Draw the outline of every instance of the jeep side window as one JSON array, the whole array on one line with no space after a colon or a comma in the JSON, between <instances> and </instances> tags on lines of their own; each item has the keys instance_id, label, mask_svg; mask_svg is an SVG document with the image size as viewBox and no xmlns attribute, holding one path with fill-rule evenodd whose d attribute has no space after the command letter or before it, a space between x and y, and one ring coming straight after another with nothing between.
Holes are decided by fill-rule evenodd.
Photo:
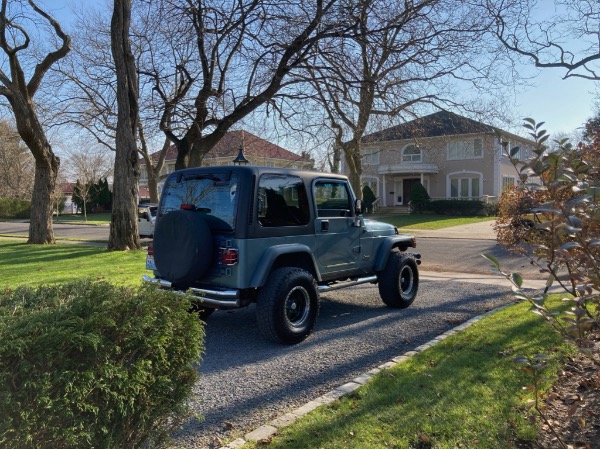
<instances>
[{"instance_id":1,"label":"jeep side window","mask_svg":"<svg viewBox=\"0 0 600 449\"><path fill-rule=\"evenodd\" d=\"M350 217L352 208L350 202L350 196L347 188L346 183L333 181L319 181L315 183L314 191L317 208L317 216L330 218L333 217Z\"/></svg>"},{"instance_id":2,"label":"jeep side window","mask_svg":"<svg viewBox=\"0 0 600 449\"><path fill-rule=\"evenodd\" d=\"M299 177L290 175L268 174L264 174L259 178L258 199L258 222L264 227L299 226L308 224L310 215L308 202L305 187L303 181Z\"/></svg>"}]
</instances>

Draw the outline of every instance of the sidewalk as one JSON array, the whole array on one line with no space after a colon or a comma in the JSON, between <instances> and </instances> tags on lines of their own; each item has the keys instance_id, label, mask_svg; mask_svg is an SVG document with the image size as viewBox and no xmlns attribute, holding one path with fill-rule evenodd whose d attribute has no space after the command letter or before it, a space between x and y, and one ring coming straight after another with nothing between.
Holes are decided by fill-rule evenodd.
<instances>
[{"instance_id":1,"label":"sidewalk","mask_svg":"<svg viewBox=\"0 0 600 449\"><path fill-rule=\"evenodd\" d=\"M407 233L412 234L416 237L437 238L464 239L493 240L497 239L493 227L496 221L492 220L483 222L456 226L448 227L436 230L399 229L401 233Z\"/></svg>"}]
</instances>

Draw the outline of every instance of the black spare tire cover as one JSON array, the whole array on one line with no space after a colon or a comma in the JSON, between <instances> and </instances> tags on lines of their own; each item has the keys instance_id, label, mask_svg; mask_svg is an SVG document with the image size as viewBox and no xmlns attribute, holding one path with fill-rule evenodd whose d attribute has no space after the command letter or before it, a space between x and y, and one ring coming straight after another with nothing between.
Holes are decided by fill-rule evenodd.
<instances>
[{"instance_id":1,"label":"black spare tire cover","mask_svg":"<svg viewBox=\"0 0 600 449\"><path fill-rule=\"evenodd\" d=\"M210 229L202 214L196 211L177 210L169 213L160 218L155 229L153 247L156 267L162 278L166 279L179 288L187 288L206 273L212 261L213 255L213 243Z\"/></svg>"}]
</instances>

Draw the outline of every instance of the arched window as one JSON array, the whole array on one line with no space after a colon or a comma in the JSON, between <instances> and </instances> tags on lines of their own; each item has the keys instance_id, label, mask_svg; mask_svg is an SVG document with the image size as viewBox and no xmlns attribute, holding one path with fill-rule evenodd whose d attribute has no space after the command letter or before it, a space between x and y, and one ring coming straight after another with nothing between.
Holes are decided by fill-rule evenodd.
<instances>
[{"instance_id":1,"label":"arched window","mask_svg":"<svg viewBox=\"0 0 600 449\"><path fill-rule=\"evenodd\" d=\"M402 155L402 161L412 163L422 163L422 154L420 149L415 145L409 145L404 148Z\"/></svg>"}]
</instances>

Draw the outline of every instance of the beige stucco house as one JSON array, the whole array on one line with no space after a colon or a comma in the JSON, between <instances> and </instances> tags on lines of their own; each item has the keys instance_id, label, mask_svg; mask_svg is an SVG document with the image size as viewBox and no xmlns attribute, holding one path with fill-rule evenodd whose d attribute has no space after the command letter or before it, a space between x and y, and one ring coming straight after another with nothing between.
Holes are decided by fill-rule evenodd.
<instances>
[{"instance_id":1,"label":"beige stucco house","mask_svg":"<svg viewBox=\"0 0 600 449\"><path fill-rule=\"evenodd\" d=\"M445 111L441 111L388 129L365 136L362 143L363 185L369 185L379 199L377 207L407 206L412 188L417 182L423 184L432 199L458 198L496 201L503 190L517 181L517 172L503 152L501 142L492 126ZM502 132L503 139L509 142L509 148L520 146L519 160L531 158L534 145L531 141L507 132Z\"/></svg>"}]
</instances>

